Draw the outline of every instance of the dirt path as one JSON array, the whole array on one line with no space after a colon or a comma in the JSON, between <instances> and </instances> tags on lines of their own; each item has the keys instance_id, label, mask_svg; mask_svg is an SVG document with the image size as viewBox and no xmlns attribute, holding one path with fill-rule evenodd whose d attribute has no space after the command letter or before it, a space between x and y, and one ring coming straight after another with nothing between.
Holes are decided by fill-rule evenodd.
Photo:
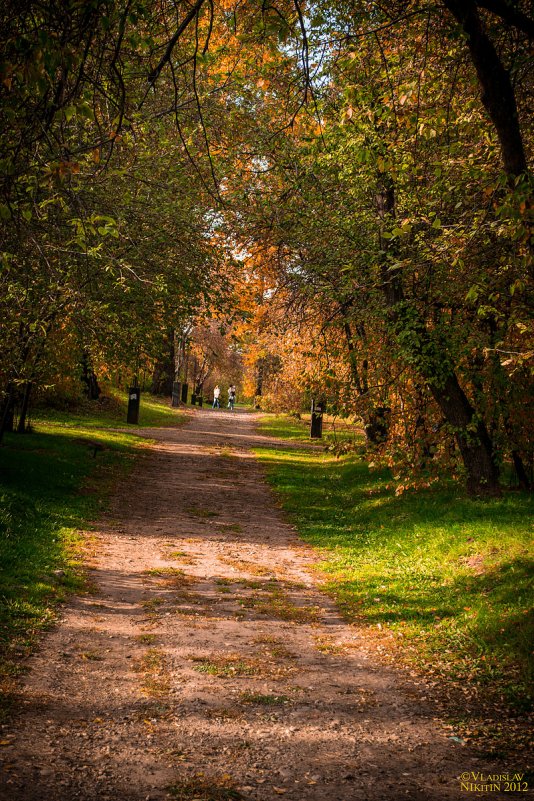
<instances>
[{"instance_id":1,"label":"dirt path","mask_svg":"<svg viewBox=\"0 0 534 801\"><path fill-rule=\"evenodd\" d=\"M249 448L259 441L251 415L207 410L196 412L184 428L146 431L159 441L124 485L107 520L102 522L93 562L94 594L74 598L32 662L13 729L2 734L4 765L0 781L0 799L10 801L156 801L169 798L217 801L224 799L315 801L465 799L458 776L489 769L447 736L425 694L396 671L375 665L365 650L364 634L341 620L332 604L316 587L308 567L314 559L278 510Z\"/></svg>"}]
</instances>

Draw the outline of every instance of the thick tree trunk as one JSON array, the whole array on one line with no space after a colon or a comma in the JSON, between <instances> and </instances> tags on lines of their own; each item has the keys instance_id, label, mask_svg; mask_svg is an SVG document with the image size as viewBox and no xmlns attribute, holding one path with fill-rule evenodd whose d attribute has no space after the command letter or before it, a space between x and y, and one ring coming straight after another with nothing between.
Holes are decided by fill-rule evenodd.
<instances>
[{"instance_id":1,"label":"thick tree trunk","mask_svg":"<svg viewBox=\"0 0 534 801\"><path fill-rule=\"evenodd\" d=\"M454 433L467 473L467 489L470 494L495 496L500 494L499 471L494 459L492 442L484 422L476 419L475 411L469 402L455 375L451 372L443 383L428 382L433 396L449 424L453 427Z\"/></svg>"}]
</instances>

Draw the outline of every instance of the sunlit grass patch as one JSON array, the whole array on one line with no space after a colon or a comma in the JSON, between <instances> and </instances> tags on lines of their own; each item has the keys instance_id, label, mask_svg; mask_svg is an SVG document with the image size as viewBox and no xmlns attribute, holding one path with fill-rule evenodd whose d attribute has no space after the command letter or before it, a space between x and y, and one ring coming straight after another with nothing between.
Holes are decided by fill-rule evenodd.
<instances>
[{"instance_id":1,"label":"sunlit grass patch","mask_svg":"<svg viewBox=\"0 0 534 801\"><path fill-rule=\"evenodd\" d=\"M319 447L323 445L329 447L349 444L353 446L361 444L363 440L363 432L361 426L350 421L337 418L327 414L323 415L323 438L318 440L310 438L310 428L311 416L309 413L296 416L269 414L264 414L261 423L261 433L275 438L300 442L313 443Z\"/></svg>"},{"instance_id":2,"label":"sunlit grass patch","mask_svg":"<svg viewBox=\"0 0 534 801\"><path fill-rule=\"evenodd\" d=\"M113 387L105 386L102 398L98 401L81 400L68 411L42 407L37 408L34 413L34 418L39 424L47 421L57 424L66 424L81 428L116 428L121 427L133 430L144 427L165 427L181 425L187 420L187 416L175 408L170 407L169 399L152 395L146 392L141 391L141 398L138 424L130 424L126 422L128 402L127 392Z\"/></svg>"}]
</instances>

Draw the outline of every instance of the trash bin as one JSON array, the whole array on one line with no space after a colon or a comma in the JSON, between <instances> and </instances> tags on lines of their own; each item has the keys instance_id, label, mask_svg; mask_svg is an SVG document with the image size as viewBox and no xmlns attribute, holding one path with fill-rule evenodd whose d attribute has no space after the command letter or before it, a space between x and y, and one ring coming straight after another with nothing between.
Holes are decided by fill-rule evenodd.
<instances>
[{"instance_id":1,"label":"trash bin","mask_svg":"<svg viewBox=\"0 0 534 801\"><path fill-rule=\"evenodd\" d=\"M172 407L176 407L180 406L182 393L182 386L181 382L173 382L172 391L172 399L171 403Z\"/></svg>"},{"instance_id":2,"label":"trash bin","mask_svg":"<svg viewBox=\"0 0 534 801\"><path fill-rule=\"evenodd\" d=\"M317 401L312 398L311 412L310 438L322 438L323 413L326 411L326 403L322 400Z\"/></svg>"},{"instance_id":3,"label":"trash bin","mask_svg":"<svg viewBox=\"0 0 534 801\"><path fill-rule=\"evenodd\" d=\"M128 394L128 402L127 421L128 423L137 424L139 419L140 398L141 390L139 386L129 387Z\"/></svg>"}]
</instances>

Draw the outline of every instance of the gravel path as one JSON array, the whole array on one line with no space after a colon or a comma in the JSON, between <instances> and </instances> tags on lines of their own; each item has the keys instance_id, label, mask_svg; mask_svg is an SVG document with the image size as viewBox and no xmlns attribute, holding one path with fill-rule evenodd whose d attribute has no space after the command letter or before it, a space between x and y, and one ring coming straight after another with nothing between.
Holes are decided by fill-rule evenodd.
<instances>
[{"instance_id":1,"label":"gravel path","mask_svg":"<svg viewBox=\"0 0 534 801\"><path fill-rule=\"evenodd\" d=\"M119 491L107 519L101 521L90 566L94 592L73 599L31 663L16 719L3 740L0 798L6 801L155 801L164 799L272 801L280 796L292 801L362 801L466 799L459 776L486 772L490 769L449 736L423 689L402 672L376 664L365 647L365 633L342 621L331 601L318 588L310 566L315 559L280 512L249 449L266 439L254 433L254 415L207 410L194 411L183 428L146 430L145 434L157 441Z\"/></svg>"}]
</instances>

